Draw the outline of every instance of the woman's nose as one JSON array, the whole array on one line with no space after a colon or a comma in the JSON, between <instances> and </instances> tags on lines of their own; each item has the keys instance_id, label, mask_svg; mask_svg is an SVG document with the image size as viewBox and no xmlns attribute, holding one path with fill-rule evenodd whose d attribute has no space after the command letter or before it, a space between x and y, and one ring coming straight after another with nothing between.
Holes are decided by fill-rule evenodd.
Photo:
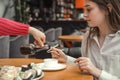
<instances>
[{"instance_id":1,"label":"woman's nose","mask_svg":"<svg viewBox=\"0 0 120 80\"><path fill-rule=\"evenodd\" d=\"M85 21L88 16L87 12L84 11L84 19Z\"/></svg>"},{"instance_id":2,"label":"woman's nose","mask_svg":"<svg viewBox=\"0 0 120 80\"><path fill-rule=\"evenodd\" d=\"M84 14L84 20L86 20L87 16L87 15Z\"/></svg>"}]
</instances>

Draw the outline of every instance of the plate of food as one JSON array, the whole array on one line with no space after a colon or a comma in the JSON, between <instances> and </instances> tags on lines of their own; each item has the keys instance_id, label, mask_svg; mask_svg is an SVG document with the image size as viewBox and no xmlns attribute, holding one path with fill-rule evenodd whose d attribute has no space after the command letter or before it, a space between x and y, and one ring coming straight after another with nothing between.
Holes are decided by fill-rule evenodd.
<instances>
[{"instance_id":1,"label":"plate of food","mask_svg":"<svg viewBox=\"0 0 120 80\"><path fill-rule=\"evenodd\" d=\"M8 65L4 65L6 66L1 66L0 69L0 80L38 80L42 78L43 76L44 78L44 73L40 68L33 66L35 67L28 65L26 65L19 67L12 66Z\"/></svg>"}]
</instances>

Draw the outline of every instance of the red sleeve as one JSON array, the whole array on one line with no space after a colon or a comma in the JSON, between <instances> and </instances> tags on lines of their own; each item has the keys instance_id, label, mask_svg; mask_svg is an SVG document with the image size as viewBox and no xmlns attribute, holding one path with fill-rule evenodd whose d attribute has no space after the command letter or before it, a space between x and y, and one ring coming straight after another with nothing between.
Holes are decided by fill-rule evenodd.
<instances>
[{"instance_id":1,"label":"red sleeve","mask_svg":"<svg viewBox=\"0 0 120 80\"><path fill-rule=\"evenodd\" d=\"M13 35L24 35L28 34L29 25L20 23L18 22L13 21L8 19L2 18L0 18L0 36Z\"/></svg>"}]
</instances>

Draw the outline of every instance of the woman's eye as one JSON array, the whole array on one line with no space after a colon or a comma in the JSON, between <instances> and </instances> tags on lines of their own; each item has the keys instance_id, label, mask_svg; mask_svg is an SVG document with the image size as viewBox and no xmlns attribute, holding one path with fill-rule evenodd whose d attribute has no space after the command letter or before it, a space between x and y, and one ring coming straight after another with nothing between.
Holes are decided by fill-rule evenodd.
<instances>
[{"instance_id":1,"label":"woman's eye","mask_svg":"<svg viewBox=\"0 0 120 80\"><path fill-rule=\"evenodd\" d=\"M93 9L87 9L88 13L89 12Z\"/></svg>"}]
</instances>

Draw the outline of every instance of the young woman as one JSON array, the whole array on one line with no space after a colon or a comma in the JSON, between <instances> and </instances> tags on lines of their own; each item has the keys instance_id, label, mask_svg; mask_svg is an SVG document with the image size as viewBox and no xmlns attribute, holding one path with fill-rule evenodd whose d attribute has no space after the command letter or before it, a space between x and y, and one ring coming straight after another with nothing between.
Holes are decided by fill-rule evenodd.
<instances>
[{"instance_id":1,"label":"young woman","mask_svg":"<svg viewBox=\"0 0 120 80\"><path fill-rule=\"evenodd\" d=\"M95 80L120 80L120 9L119 4L120 6L120 0L85 0L85 6L84 13L84 17L90 27L90 29L84 36L83 42L82 43L81 52L83 57L80 57L76 59L73 58L65 55L61 50L55 48L51 48L52 57L55 58L56 58L60 61L67 62L77 62L80 69L89 73L93 75Z\"/></svg>"},{"instance_id":2,"label":"young woman","mask_svg":"<svg viewBox=\"0 0 120 80\"><path fill-rule=\"evenodd\" d=\"M0 18L0 36L15 35L21 35L32 34L35 39L37 43L40 47L44 46L45 38L45 34L42 32L33 27L29 26L28 24L24 24L17 22L7 19L3 18Z\"/></svg>"}]
</instances>

